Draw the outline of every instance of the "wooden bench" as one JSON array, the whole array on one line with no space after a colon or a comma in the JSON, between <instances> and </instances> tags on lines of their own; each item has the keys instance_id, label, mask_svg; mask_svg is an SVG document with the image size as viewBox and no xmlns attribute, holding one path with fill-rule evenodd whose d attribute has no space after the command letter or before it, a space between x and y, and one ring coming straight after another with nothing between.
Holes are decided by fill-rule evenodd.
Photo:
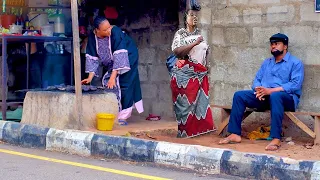
<instances>
[{"instance_id":1,"label":"wooden bench","mask_svg":"<svg viewBox=\"0 0 320 180\"><path fill-rule=\"evenodd\" d=\"M314 144L320 144L320 113L312 112L285 112L285 116L286 116L292 121L301 129L314 139ZM221 135L223 131L224 132L223 134L227 133L224 131L226 127L229 123L229 121L231 110L231 106L227 106L211 105L212 108L221 108L221 123L218 129L218 134ZM314 131L313 131L295 116L298 115L304 115L313 117L315 121L314 126ZM251 109L247 108L244 115L243 120L244 120L253 112L261 112L254 109ZM267 111L262 111L265 112L270 112L269 110Z\"/></svg>"}]
</instances>

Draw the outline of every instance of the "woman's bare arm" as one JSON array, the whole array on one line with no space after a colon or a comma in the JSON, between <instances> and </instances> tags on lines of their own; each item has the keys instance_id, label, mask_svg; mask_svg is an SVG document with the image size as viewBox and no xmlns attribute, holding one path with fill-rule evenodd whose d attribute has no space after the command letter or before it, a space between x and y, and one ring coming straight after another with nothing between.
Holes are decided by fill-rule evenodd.
<instances>
[{"instance_id":1,"label":"woman's bare arm","mask_svg":"<svg viewBox=\"0 0 320 180\"><path fill-rule=\"evenodd\" d=\"M193 47L197 45L195 41L194 43L192 43L188 45L179 47L175 49L173 50L175 51L173 51L176 56L180 58L182 58L186 56L190 51Z\"/></svg>"},{"instance_id":2,"label":"woman's bare arm","mask_svg":"<svg viewBox=\"0 0 320 180\"><path fill-rule=\"evenodd\" d=\"M194 42L188 45L179 47L173 50L174 54L179 58L182 58L186 56L187 54L188 56L188 54L193 47L201 43L203 39L202 36L200 37Z\"/></svg>"}]
</instances>

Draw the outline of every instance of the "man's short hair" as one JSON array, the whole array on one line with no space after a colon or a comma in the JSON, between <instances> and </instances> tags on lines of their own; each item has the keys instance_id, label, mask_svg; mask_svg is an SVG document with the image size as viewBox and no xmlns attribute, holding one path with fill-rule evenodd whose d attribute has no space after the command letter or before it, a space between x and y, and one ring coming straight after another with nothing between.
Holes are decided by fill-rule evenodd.
<instances>
[{"instance_id":1,"label":"man's short hair","mask_svg":"<svg viewBox=\"0 0 320 180\"><path fill-rule=\"evenodd\" d=\"M288 45L289 39L285 34L278 33L273 35L270 37L270 43L277 42L283 42L284 45Z\"/></svg>"}]
</instances>

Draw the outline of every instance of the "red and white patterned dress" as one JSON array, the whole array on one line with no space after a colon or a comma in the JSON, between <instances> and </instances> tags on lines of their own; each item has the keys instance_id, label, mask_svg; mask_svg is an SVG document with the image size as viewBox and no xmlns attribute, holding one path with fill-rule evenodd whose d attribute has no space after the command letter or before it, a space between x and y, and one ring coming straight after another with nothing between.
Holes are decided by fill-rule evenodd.
<instances>
[{"instance_id":1,"label":"red and white patterned dress","mask_svg":"<svg viewBox=\"0 0 320 180\"><path fill-rule=\"evenodd\" d=\"M175 114L178 125L178 133L177 137L183 138L192 137L207 133L215 130L212 114L209 103L209 88L208 71L206 65L206 54L208 47L205 42L203 42L192 49L188 54L189 58L185 62L183 66L179 68L175 66L170 73L171 77L171 82L172 96ZM172 50L196 41L200 34L198 29L191 33L183 28L176 32L172 46Z\"/></svg>"}]
</instances>

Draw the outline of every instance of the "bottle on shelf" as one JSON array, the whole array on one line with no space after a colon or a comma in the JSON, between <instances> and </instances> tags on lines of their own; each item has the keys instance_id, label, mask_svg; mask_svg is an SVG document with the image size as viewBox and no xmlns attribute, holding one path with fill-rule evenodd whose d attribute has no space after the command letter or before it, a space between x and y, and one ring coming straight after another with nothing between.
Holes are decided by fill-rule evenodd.
<instances>
[{"instance_id":1,"label":"bottle on shelf","mask_svg":"<svg viewBox=\"0 0 320 180\"><path fill-rule=\"evenodd\" d=\"M25 20L24 28L27 30L28 30L30 25L28 17L28 15Z\"/></svg>"},{"instance_id":2,"label":"bottle on shelf","mask_svg":"<svg viewBox=\"0 0 320 180\"><path fill-rule=\"evenodd\" d=\"M23 21L23 17L21 16L17 16L16 21L16 25L24 25Z\"/></svg>"},{"instance_id":3,"label":"bottle on shelf","mask_svg":"<svg viewBox=\"0 0 320 180\"><path fill-rule=\"evenodd\" d=\"M22 15L20 17L20 25L24 26L25 22L24 24L24 19Z\"/></svg>"},{"instance_id":4,"label":"bottle on shelf","mask_svg":"<svg viewBox=\"0 0 320 180\"><path fill-rule=\"evenodd\" d=\"M20 25L20 18L21 17L17 16L16 21L15 25L16 23L16 25Z\"/></svg>"}]
</instances>

